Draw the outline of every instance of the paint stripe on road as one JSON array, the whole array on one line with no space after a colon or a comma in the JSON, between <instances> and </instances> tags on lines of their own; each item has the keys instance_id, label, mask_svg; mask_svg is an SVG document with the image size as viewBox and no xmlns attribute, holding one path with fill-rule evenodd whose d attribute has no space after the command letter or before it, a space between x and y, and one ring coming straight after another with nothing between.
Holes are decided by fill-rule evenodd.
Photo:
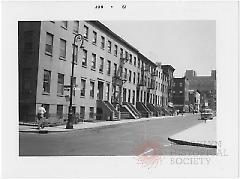
<instances>
[{"instance_id":1,"label":"paint stripe on road","mask_svg":"<svg viewBox=\"0 0 240 179\"><path fill-rule=\"evenodd\" d=\"M145 155L153 151L155 149L150 148L150 149L146 151L139 155L141 156Z\"/></svg>"}]
</instances>

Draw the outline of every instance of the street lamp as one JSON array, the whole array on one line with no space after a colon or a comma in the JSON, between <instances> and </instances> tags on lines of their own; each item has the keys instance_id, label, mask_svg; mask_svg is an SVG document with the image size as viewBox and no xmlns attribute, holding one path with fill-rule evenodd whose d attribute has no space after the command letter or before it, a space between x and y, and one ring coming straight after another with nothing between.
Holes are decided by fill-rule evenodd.
<instances>
[{"instance_id":1,"label":"street lamp","mask_svg":"<svg viewBox=\"0 0 240 179\"><path fill-rule=\"evenodd\" d=\"M72 61L72 67L70 85L70 101L68 117L68 121L66 125L66 129L73 129L73 111L72 104L73 88L73 83L74 73L74 69L75 59L74 61L75 56L76 42L80 43L80 48L83 48L83 40L84 40L82 35L80 34L76 34L74 38L73 48Z\"/></svg>"}]
</instances>

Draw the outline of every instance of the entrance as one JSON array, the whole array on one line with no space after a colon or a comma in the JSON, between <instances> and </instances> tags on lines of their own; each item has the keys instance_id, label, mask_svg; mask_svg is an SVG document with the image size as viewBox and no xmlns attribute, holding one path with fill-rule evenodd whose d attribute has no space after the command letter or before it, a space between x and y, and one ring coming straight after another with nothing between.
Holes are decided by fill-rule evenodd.
<instances>
[{"instance_id":1,"label":"entrance","mask_svg":"<svg viewBox=\"0 0 240 179\"><path fill-rule=\"evenodd\" d=\"M139 97L140 93L139 95L139 89L137 89L136 94L136 101L139 102Z\"/></svg>"},{"instance_id":2,"label":"entrance","mask_svg":"<svg viewBox=\"0 0 240 179\"><path fill-rule=\"evenodd\" d=\"M98 85L97 98L99 100L103 100L103 83L104 82L98 81Z\"/></svg>"},{"instance_id":3,"label":"entrance","mask_svg":"<svg viewBox=\"0 0 240 179\"><path fill-rule=\"evenodd\" d=\"M126 88L123 88L123 102L126 102L126 92L127 94Z\"/></svg>"}]
</instances>

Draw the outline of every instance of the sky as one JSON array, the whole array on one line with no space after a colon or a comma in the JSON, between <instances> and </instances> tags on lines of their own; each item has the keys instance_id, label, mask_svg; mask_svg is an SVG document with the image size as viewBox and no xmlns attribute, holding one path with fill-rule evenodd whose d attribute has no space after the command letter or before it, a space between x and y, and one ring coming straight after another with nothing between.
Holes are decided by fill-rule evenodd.
<instances>
[{"instance_id":1,"label":"sky","mask_svg":"<svg viewBox=\"0 0 240 179\"><path fill-rule=\"evenodd\" d=\"M100 21L114 32L140 51L144 55L154 62L162 62L162 64L170 64L175 68L174 77L183 77L187 69L195 70L199 76L206 76L211 74L211 70L216 69L216 25L215 21L207 20L198 20L192 21L180 20L152 21L148 20L146 21Z\"/></svg>"}]
</instances>

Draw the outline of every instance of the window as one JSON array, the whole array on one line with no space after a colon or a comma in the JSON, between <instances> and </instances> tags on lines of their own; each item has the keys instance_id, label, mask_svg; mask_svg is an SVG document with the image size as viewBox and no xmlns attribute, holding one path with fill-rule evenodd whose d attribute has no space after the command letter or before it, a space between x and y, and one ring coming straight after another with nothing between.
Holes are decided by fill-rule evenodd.
<instances>
[{"instance_id":1,"label":"window","mask_svg":"<svg viewBox=\"0 0 240 179\"><path fill-rule=\"evenodd\" d=\"M132 64L132 54L129 54L129 63Z\"/></svg>"},{"instance_id":2,"label":"window","mask_svg":"<svg viewBox=\"0 0 240 179\"><path fill-rule=\"evenodd\" d=\"M78 56L78 46L73 44L73 48L74 58L74 63L77 64Z\"/></svg>"},{"instance_id":3,"label":"window","mask_svg":"<svg viewBox=\"0 0 240 179\"><path fill-rule=\"evenodd\" d=\"M131 82L131 76L132 72L133 71L129 70L129 82Z\"/></svg>"},{"instance_id":4,"label":"window","mask_svg":"<svg viewBox=\"0 0 240 179\"><path fill-rule=\"evenodd\" d=\"M80 95L81 97L85 97L86 81L85 79L81 79L81 88Z\"/></svg>"},{"instance_id":5,"label":"window","mask_svg":"<svg viewBox=\"0 0 240 179\"><path fill-rule=\"evenodd\" d=\"M68 25L68 22L66 21L62 21L62 25L61 26L66 29L67 29Z\"/></svg>"},{"instance_id":6,"label":"window","mask_svg":"<svg viewBox=\"0 0 240 179\"><path fill-rule=\"evenodd\" d=\"M108 41L108 52L111 53L111 41Z\"/></svg>"},{"instance_id":7,"label":"window","mask_svg":"<svg viewBox=\"0 0 240 179\"><path fill-rule=\"evenodd\" d=\"M86 51L84 48L83 53L82 66L85 67L87 67L87 49Z\"/></svg>"},{"instance_id":8,"label":"window","mask_svg":"<svg viewBox=\"0 0 240 179\"><path fill-rule=\"evenodd\" d=\"M105 39L102 35L101 37L101 48L104 49L105 47Z\"/></svg>"},{"instance_id":9,"label":"window","mask_svg":"<svg viewBox=\"0 0 240 179\"><path fill-rule=\"evenodd\" d=\"M85 24L84 27L84 33L83 37L86 39L88 39L88 28Z\"/></svg>"},{"instance_id":10,"label":"window","mask_svg":"<svg viewBox=\"0 0 240 179\"><path fill-rule=\"evenodd\" d=\"M175 94L175 91L173 91L173 94Z\"/></svg>"},{"instance_id":11,"label":"window","mask_svg":"<svg viewBox=\"0 0 240 179\"><path fill-rule=\"evenodd\" d=\"M173 83L173 87L175 87L175 83Z\"/></svg>"},{"instance_id":12,"label":"window","mask_svg":"<svg viewBox=\"0 0 240 179\"><path fill-rule=\"evenodd\" d=\"M136 75L134 71L133 76L133 82L135 85L135 77Z\"/></svg>"},{"instance_id":13,"label":"window","mask_svg":"<svg viewBox=\"0 0 240 179\"><path fill-rule=\"evenodd\" d=\"M58 83L57 90L57 94L63 95L64 93L64 74L62 74L58 73Z\"/></svg>"},{"instance_id":14,"label":"window","mask_svg":"<svg viewBox=\"0 0 240 179\"><path fill-rule=\"evenodd\" d=\"M102 73L103 73L104 62L104 58L102 57L100 57L100 63L99 72Z\"/></svg>"},{"instance_id":15,"label":"window","mask_svg":"<svg viewBox=\"0 0 240 179\"><path fill-rule=\"evenodd\" d=\"M63 116L63 105L57 105L57 116L60 120Z\"/></svg>"},{"instance_id":16,"label":"window","mask_svg":"<svg viewBox=\"0 0 240 179\"><path fill-rule=\"evenodd\" d=\"M129 52L125 51L125 58L128 59L128 53Z\"/></svg>"},{"instance_id":17,"label":"window","mask_svg":"<svg viewBox=\"0 0 240 179\"><path fill-rule=\"evenodd\" d=\"M62 59L66 59L66 41L62 39L60 39L60 53L59 58Z\"/></svg>"},{"instance_id":18,"label":"window","mask_svg":"<svg viewBox=\"0 0 240 179\"><path fill-rule=\"evenodd\" d=\"M97 42L97 32L93 31L93 42L91 43L96 44Z\"/></svg>"},{"instance_id":19,"label":"window","mask_svg":"<svg viewBox=\"0 0 240 179\"><path fill-rule=\"evenodd\" d=\"M89 117L90 119L94 118L94 107L90 107L89 109L90 113L89 111Z\"/></svg>"},{"instance_id":20,"label":"window","mask_svg":"<svg viewBox=\"0 0 240 179\"><path fill-rule=\"evenodd\" d=\"M94 81L90 81L90 98L94 98L94 88L95 84L94 86Z\"/></svg>"},{"instance_id":21,"label":"window","mask_svg":"<svg viewBox=\"0 0 240 179\"><path fill-rule=\"evenodd\" d=\"M123 58L123 50L124 49L120 48L120 57Z\"/></svg>"},{"instance_id":22,"label":"window","mask_svg":"<svg viewBox=\"0 0 240 179\"><path fill-rule=\"evenodd\" d=\"M118 45L117 47L117 45L113 46L115 47L114 50L114 55L117 56Z\"/></svg>"},{"instance_id":23,"label":"window","mask_svg":"<svg viewBox=\"0 0 240 179\"><path fill-rule=\"evenodd\" d=\"M96 69L96 54L92 54L92 60L91 69L94 70Z\"/></svg>"},{"instance_id":24,"label":"window","mask_svg":"<svg viewBox=\"0 0 240 179\"><path fill-rule=\"evenodd\" d=\"M138 59L138 68L140 68L140 59Z\"/></svg>"},{"instance_id":25,"label":"window","mask_svg":"<svg viewBox=\"0 0 240 179\"><path fill-rule=\"evenodd\" d=\"M127 68L125 68L124 78L127 79Z\"/></svg>"},{"instance_id":26,"label":"window","mask_svg":"<svg viewBox=\"0 0 240 179\"><path fill-rule=\"evenodd\" d=\"M107 83L106 93L106 97L107 101L109 101L110 95L110 85L111 84Z\"/></svg>"},{"instance_id":27,"label":"window","mask_svg":"<svg viewBox=\"0 0 240 179\"><path fill-rule=\"evenodd\" d=\"M117 75L117 65L118 64L114 63L114 75Z\"/></svg>"},{"instance_id":28,"label":"window","mask_svg":"<svg viewBox=\"0 0 240 179\"><path fill-rule=\"evenodd\" d=\"M134 57L134 66L136 66L136 57Z\"/></svg>"},{"instance_id":29,"label":"window","mask_svg":"<svg viewBox=\"0 0 240 179\"><path fill-rule=\"evenodd\" d=\"M110 75L111 73L111 61L108 60L107 63L107 75Z\"/></svg>"},{"instance_id":30,"label":"window","mask_svg":"<svg viewBox=\"0 0 240 179\"><path fill-rule=\"evenodd\" d=\"M182 94L182 91L179 91L180 94Z\"/></svg>"},{"instance_id":31,"label":"window","mask_svg":"<svg viewBox=\"0 0 240 179\"><path fill-rule=\"evenodd\" d=\"M183 84L181 83L179 83L179 85L181 88Z\"/></svg>"},{"instance_id":32,"label":"window","mask_svg":"<svg viewBox=\"0 0 240 179\"><path fill-rule=\"evenodd\" d=\"M79 31L79 21L74 21L73 26L73 32L77 34Z\"/></svg>"},{"instance_id":33,"label":"window","mask_svg":"<svg viewBox=\"0 0 240 179\"><path fill-rule=\"evenodd\" d=\"M84 119L85 117L85 106L80 106L80 119Z\"/></svg>"},{"instance_id":34,"label":"window","mask_svg":"<svg viewBox=\"0 0 240 179\"><path fill-rule=\"evenodd\" d=\"M52 55L53 49L53 35L49 33L48 34L47 32L46 37L45 52L50 55Z\"/></svg>"},{"instance_id":35,"label":"window","mask_svg":"<svg viewBox=\"0 0 240 179\"><path fill-rule=\"evenodd\" d=\"M140 73L138 73L137 81L139 85L140 82Z\"/></svg>"},{"instance_id":36,"label":"window","mask_svg":"<svg viewBox=\"0 0 240 179\"><path fill-rule=\"evenodd\" d=\"M51 72L47 70L44 70L44 74L43 87L43 91L47 93L50 93L50 86L51 76Z\"/></svg>"}]
</instances>

